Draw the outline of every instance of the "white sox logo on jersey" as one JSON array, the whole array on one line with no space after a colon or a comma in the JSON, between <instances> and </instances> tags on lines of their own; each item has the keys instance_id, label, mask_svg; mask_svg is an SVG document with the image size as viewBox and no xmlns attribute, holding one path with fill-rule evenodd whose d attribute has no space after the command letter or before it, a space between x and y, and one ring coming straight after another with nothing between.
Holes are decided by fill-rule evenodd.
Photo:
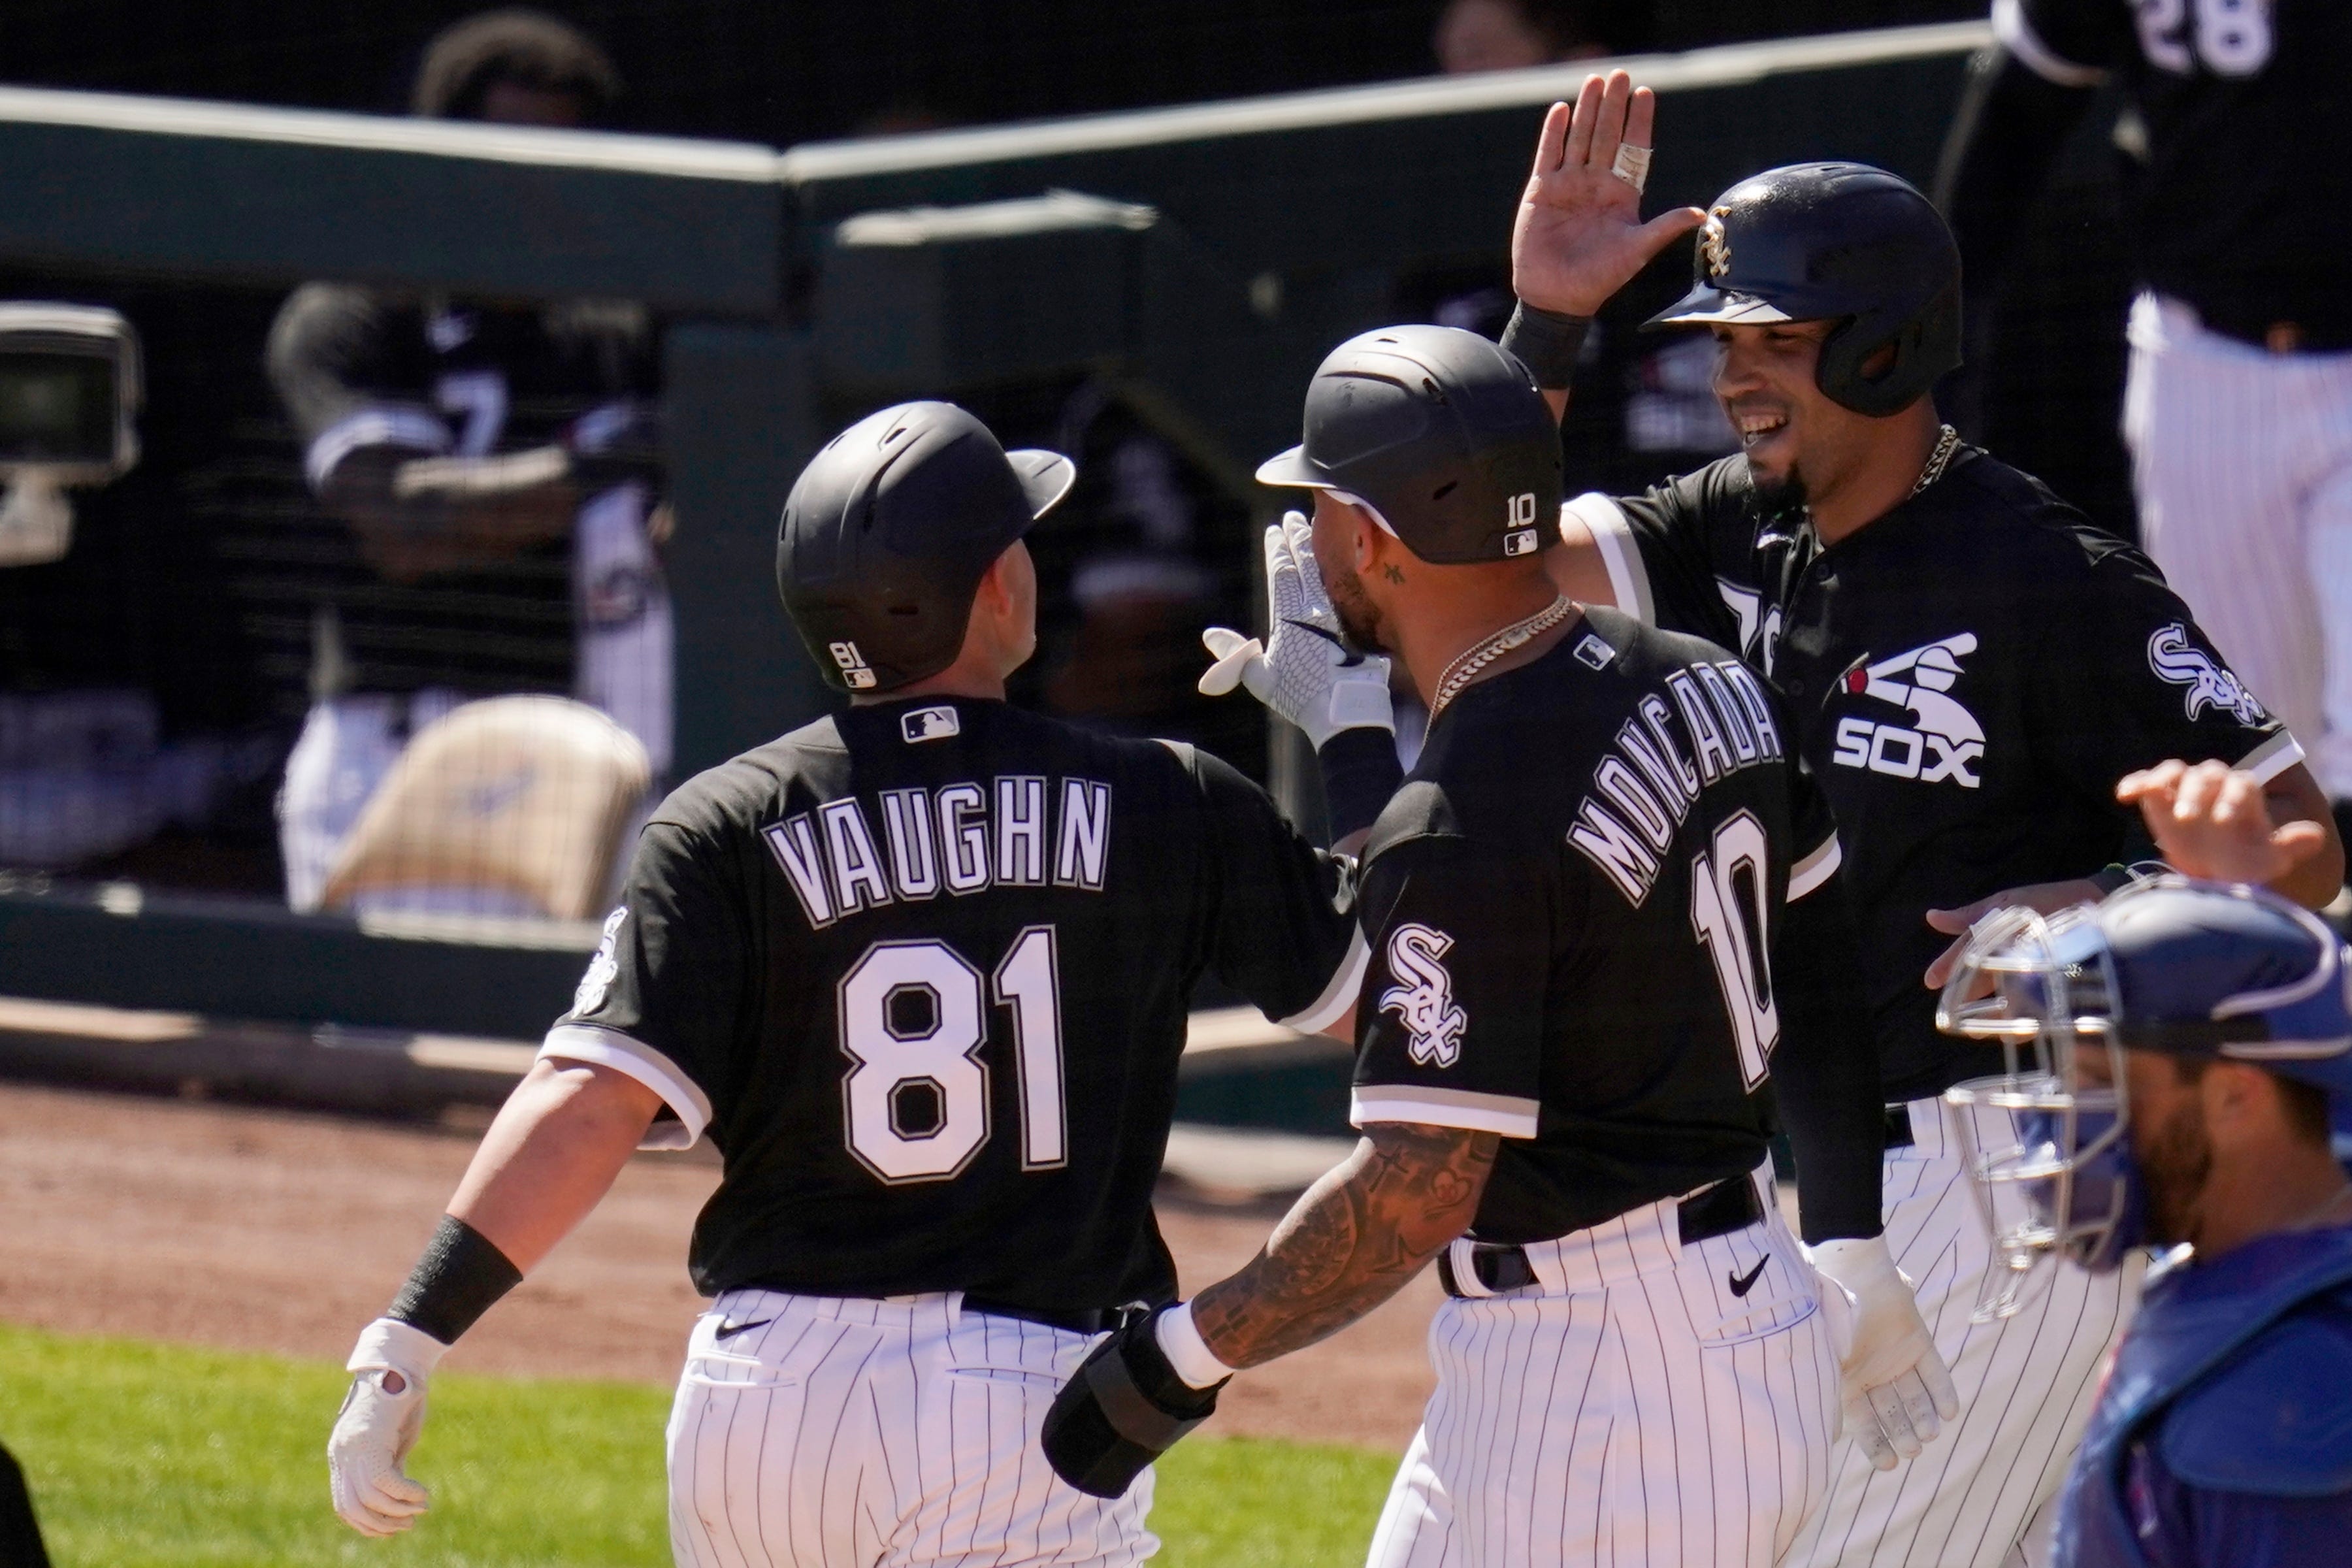
<instances>
[{"instance_id":1,"label":"white sox logo on jersey","mask_svg":"<svg viewBox=\"0 0 2352 1568\"><path fill-rule=\"evenodd\" d=\"M2185 623L2175 622L2158 629L2148 640L2147 656L2152 671L2167 682L2186 687L2184 704L2187 717L2193 722L2208 706L2231 713L2243 724L2261 723L2269 717L2265 709L2230 670L2189 640Z\"/></svg>"},{"instance_id":2,"label":"white sox logo on jersey","mask_svg":"<svg viewBox=\"0 0 2352 1568\"><path fill-rule=\"evenodd\" d=\"M1832 763L1928 784L1949 781L1966 788L1979 788L1982 781L1970 768L1983 757L1985 734L1977 718L1948 693L1963 673L1959 661L1979 647L1976 634L1964 632L1846 672L1841 690L1908 709L1913 721L1909 727L1853 715L1837 722Z\"/></svg>"},{"instance_id":3,"label":"white sox logo on jersey","mask_svg":"<svg viewBox=\"0 0 2352 1568\"><path fill-rule=\"evenodd\" d=\"M1719 577L1716 580L1718 593L1738 621L1738 650L1770 677L1782 626L1782 611L1777 606L1763 608L1760 593Z\"/></svg>"},{"instance_id":4,"label":"white sox logo on jersey","mask_svg":"<svg viewBox=\"0 0 2352 1568\"><path fill-rule=\"evenodd\" d=\"M1412 984L1393 985L1381 994L1380 1011L1395 1012L1410 1034L1408 1055L1417 1064L1447 1068L1458 1059L1462 1035L1466 1027L1466 1013L1453 1001L1451 973L1441 961L1454 942L1450 935L1416 922L1398 926L1388 941L1387 952L1391 973Z\"/></svg>"}]
</instances>

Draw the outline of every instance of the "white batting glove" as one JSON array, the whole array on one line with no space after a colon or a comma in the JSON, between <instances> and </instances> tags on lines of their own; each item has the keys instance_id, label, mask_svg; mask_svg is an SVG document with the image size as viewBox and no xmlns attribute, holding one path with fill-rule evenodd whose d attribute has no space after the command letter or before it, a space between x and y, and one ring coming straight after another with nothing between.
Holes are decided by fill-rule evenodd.
<instances>
[{"instance_id":1,"label":"white batting glove","mask_svg":"<svg viewBox=\"0 0 2352 1568\"><path fill-rule=\"evenodd\" d=\"M1197 681L1203 695L1222 696L1243 685L1276 713L1302 730L1318 751L1339 730L1368 727L1394 731L1387 658L1351 653L1343 643L1339 620L1325 589L1314 552L1310 527L1302 513L1292 511L1265 531L1265 552L1272 632L1269 644L1222 626L1205 629L1202 639L1216 661Z\"/></svg>"},{"instance_id":2,"label":"white batting glove","mask_svg":"<svg viewBox=\"0 0 2352 1568\"><path fill-rule=\"evenodd\" d=\"M366 1536L387 1537L407 1530L430 1503L426 1488L404 1475L400 1467L418 1437L425 1415L427 1376L448 1347L409 1323L381 1318L363 1330L346 1366L356 1374L331 1433L328 1448L331 1495L335 1510L344 1522Z\"/></svg>"},{"instance_id":3,"label":"white batting glove","mask_svg":"<svg viewBox=\"0 0 2352 1568\"><path fill-rule=\"evenodd\" d=\"M1883 1236L1872 1239L1835 1239L1807 1249L1820 1282L1820 1298L1839 1363L1844 1433L1853 1437L1875 1468L1892 1471L1900 1459L1915 1458L1960 1411L1956 1387L1918 1311L1912 1281L1895 1267Z\"/></svg>"}]
</instances>

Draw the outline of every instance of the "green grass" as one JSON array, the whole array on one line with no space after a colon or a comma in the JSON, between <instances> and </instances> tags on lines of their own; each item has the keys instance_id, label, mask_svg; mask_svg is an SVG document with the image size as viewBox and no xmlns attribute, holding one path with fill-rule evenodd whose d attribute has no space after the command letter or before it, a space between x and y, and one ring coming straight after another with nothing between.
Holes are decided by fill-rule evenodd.
<instances>
[{"instance_id":1,"label":"green grass","mask_svg":"<svg viewBox=\"0 0 2352 1568\"><path fill-rule=\"evenodd\" d=\"M414 1531L390 1542L365 1541L335 1521L327 1501L323 1441L348 1379L331 1365L133 1341L70 1337L0 1326L0 1435L25 1468L57 1568L274 1568L352 1563L388 1568L668 1564L661 1444L668 1394L643 1385L443 1375L435 1379L432 1415L415 1468L434 1490L434 1510ZM1167 1542L1160 1563L1304 1568L1360 1563L1394 1460L1385 1454L1260 1440L1192 1440L1162 1463L1152 1524Z\"/></svg>"}]
</instances>

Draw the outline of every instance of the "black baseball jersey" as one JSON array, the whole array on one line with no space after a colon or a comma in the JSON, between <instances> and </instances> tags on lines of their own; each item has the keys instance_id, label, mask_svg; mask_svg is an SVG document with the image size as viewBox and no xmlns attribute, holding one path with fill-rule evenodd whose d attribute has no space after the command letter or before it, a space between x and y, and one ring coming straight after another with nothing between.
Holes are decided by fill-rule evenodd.
<instances>
[{"instance_id":1,"label":"black baseball jersey","mask_svg":"<svg viewBox=\"0 0 2352 1568\"><path fill-rule=\"evenodd\" d=\"M644 419L656 389L654 335L645 310L628 303L576 300L530 308L445 300L347 285L315 283L298 289L280 310L268 346L269 376L303 443L305 473L314 491L324 489L338 466L362 448L391 449L404 456L484 456L557 444L590 450ZM575 637L568 543L557 541L505 562L403 584L372 578L335 595L358 689L404 692L436 685L468 692L572 691ZM589 605L601 625L620 625L646 606L643 584L598 584Z\"/></svg>"},{"instance_id":2,"label":"black baseball jersey","mask_svg":"<svg viewBox=\"0 0 2352 1568\"><path fill-rule=\"evenodd\" d=\"M1834 810L1890 1100L1917 1098L1988 1070L1981 1050L1937 1035L1923 972L1951 939L1926 926L1924 914L2020 885L2082 877L2147 851L2143 824L2112 795L2122 775L2168 758L2224 760L2268 779L2303 759L2299 745L2236 679L2150 561L2101 531L2032 478L1964 445L1937 483L1826 550L1803 515L1762 515L1743 458L1734 456L1632 498L1579 497L1569 505L1594 531L1622 600L1658 622L1729 639L1775 684L1798 731L1795 741Z\"/></svg>"},{"instance_id":3,"label":"black baseball jersey","mask_svg":"<svg viewBox=\"0 0 2352 1568\"><path fill-rule=\"evenodd\" d=\"M2126 189L2140 275L2147 286L2196 306L2210 326L2259 342L2272 322L2294 321L2330 346L2352 346L2352 307L2345 298L2337 258L2352 239L2352 163L2343 156L2352 102L2352 7L2340 0L2002 0L1993 7L1996 30L2011 53L2036 73L2063 85L2088 85L2112 74L2120 79L2138 121Z\"/></svg>"},{"instance_id":4,"label":"black baseball jersey","mask_svg":"<svg viewBox=\"0 0 2352 1568\"><path fill-rule=\"evenodd\" d=\"M1839 849L1825 810L1795 769L1785 721L1757 676L1723 648L1595 607L1539 658L1470 687L1433 723L1422 753L1366 843L1359 909L1370 952L1357 1012L1360 1049L1351 1111L1356 1123L1404 1122L1496 1131L1504 1138L1472 1234L1505 1242L1547 1239L1759 1166L1773 1123L1768 1071L1782 1029L1769 955L1787 900L1822 887L1835 871Z\"/></svg>"},{"instance_id":5,"label":"black baseball jersey","mask_svg":"<svg viewBox=\"0 0 2352 1568\"><path fill-rule=\"evenodd\" d=\"M681 1126L656 1128L678 1147L708 1130L724 1158L724 1178L696 1225L689 1268L704 1294L744 1287L856 1297L963 1289L1017 1305L1071 1311L1171 1297L1176 1280L1150 1206L1172 1110L1192 989L1208 969L1276 1018L1318 1029L1346 1011L1363 958L1339 866L1297 837L1264 792L1215 758L1171 742L1104 737L992 701L920 700L856 708L815 722L690 780L654 814L572 1010L550 1033L543 1055L608 1064L655 1089Z\"/></svg>"}]
</instances>

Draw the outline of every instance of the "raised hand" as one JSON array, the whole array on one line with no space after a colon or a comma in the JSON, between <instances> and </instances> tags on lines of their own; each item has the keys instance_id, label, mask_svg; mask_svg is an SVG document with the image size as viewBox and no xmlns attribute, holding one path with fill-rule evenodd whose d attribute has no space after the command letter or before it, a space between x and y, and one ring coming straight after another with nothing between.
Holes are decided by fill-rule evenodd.
<instances>
[{"instance_id":1,"label":"raised hand","mask_svg":"<svg viewBox=\"0 0 2352 1568\"><path fill-rule=\"evenodd\" d=\"M1634 89L1626 72L1587 77L1574 106L1554 103L1545 117L1532 170L1517 212L1512 242L1513 282L1517 298L1534 308L1589 317L1671 242L1702 225L1706 216L1697 208L1674 208L1644 223L1640 218L1641 186L1652 142L1656 100L1649 88ZM1621 148L1628 152L1626 174L1618 173Z\"/></svg>"},{"instance_id":2,"label":"raised hand","mask_svg":"<svg viewBox=\"0 0 2352 1568\"><path fill-rule=\"evenodd\" d=\"M2128 773L2116 786L2117 800L2138 806L2165 861L2186 875L2216 880L2266 884L2280 878L2324 848L2326 835L2316 822L2295 820L2274 827L2262 782L2217 760L2191 764L2170 759L2151 769Z\"/></svg>"},{"instance_id":3,"label":"raised hand","mask_svg":"<svg viewBox=\"0 0 2352 1568\"><path fill-rule=\"evenodd\" d=\"M1265 552L1272 627L1265 642L1225 627L1207 627L1202 639L1215 661L1196 683L1202 695L1222 696L1243 685L1278 715L1302 729L1318 752L1333 734L1347 729L1367 727L1393 731L1387 658L1353 653L1342 640L1341 624L1324 586L1313 547L1311 528L1304 515L1294 510L1265 531Z\"/></svg>"}]
</instances>

